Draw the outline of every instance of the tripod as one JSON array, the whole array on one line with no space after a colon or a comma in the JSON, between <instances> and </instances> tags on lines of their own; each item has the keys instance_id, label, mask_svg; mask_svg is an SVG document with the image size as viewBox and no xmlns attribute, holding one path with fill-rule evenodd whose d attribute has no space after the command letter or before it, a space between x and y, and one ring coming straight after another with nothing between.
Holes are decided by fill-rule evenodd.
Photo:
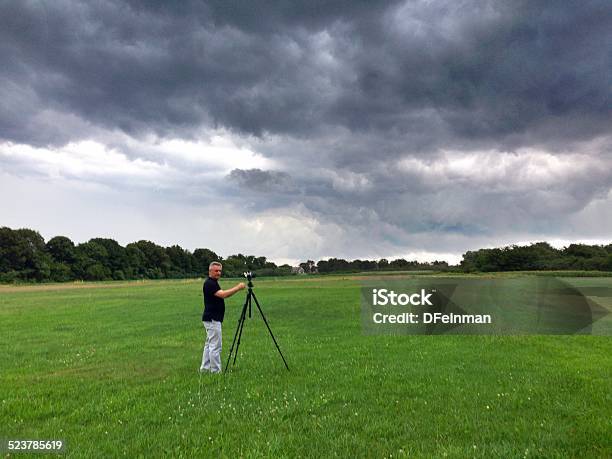
<instances>
[{"instance_id":1,"label":"tripod","mask_svg":"<svg viewBox=\"0 0 612 459\"><path fill-rule=\"evenodd\" d=\"M288 365L274 336L265 316L253 291L253 284L250 275L246 276L248 281L248 290L245 302L242 309L238 324L224 371L226 373L233 353L234 353L233 363L231 364L235 365L242 334L246 317L247 307L248 309L249 318L251 318L251 312L252 300L254 300L258 310L280 355L288 372L289 370ZM236 345L235 352L234 351L234 345Z\"/></svg>"}]
</instances>

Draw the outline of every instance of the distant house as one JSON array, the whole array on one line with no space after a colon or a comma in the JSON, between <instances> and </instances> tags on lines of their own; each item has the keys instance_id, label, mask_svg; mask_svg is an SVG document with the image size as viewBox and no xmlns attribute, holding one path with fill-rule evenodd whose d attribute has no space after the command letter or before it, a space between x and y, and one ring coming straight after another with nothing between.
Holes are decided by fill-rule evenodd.
<instances>
[{"instance_id":1,"label":"distant house","mask_svg":"<svg viewBox=\"0 0 612 459\"><path fill-rule=\"evenodd\" d=\"M301 272L295 272L300 274L304 273L311 274L317 274L318 272L317 264L313 261L312 260L308 260L307 262L300 263L299 266L302 270Z\"/></svg>"},{"instance_id":2,"label":"distant house","mask_svg":"<svg viewBox=\"0 0 612 459\"><path fill-rule=\"evenodd\" d=\"M292 267L291 269L291 273L294 274L305 274L304 268L300 267L302 266L298 266L296 267Z\"/></svg>"},{"instance_id":3,"label":"distant house","mask_svg":"<svg viewBox=\"0 0 612 459\"><path fill-rule=\"evenodd\" d=\"M315 262L309 261L308 264L308 271L312 274L318 274L318 269Z\"/></svg>"}]
</instances>

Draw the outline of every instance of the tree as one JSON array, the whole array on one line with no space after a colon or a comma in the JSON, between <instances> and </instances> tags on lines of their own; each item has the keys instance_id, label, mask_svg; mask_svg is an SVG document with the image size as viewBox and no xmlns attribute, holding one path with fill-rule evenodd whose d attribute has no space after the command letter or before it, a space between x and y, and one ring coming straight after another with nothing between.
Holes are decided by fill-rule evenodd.
<instances>
[{"instance_id":1,"label":"tree","mask_svg":"<svg viewBox=\"0 0 612 459\"><path fill-rule=\"evenodd\" d=\"M113 279L118 280L125 278L125 273L129 268L128 258L127 256L126 249L113 239L103 238L95 238L90 240L90 243L94 243L103 247L106 251L106 257L104 261L100 260L100 262L107 272L108 271Z\"/></svg>"},{"instance_id":2,"label":"tree","mask_svg":"<svg viewBox=\"0 0 612 459\"><path fill-rule=\"evenodd\" d=\"M177 245L174 245L165 249L170 261L170 266L169 277L176 278L183 278L192 275L192 264L193 258L191 253Z\"/></svg>"},{"instance_id":3,"label":"tree","mask_svg":"<svg viewBox=\"0 0 612 459\"><path fill-rule=\"evenodd\" d=\"M151 241L141 240L135 243L128 244L128 247L135 247L140 250L144 257L145 276L148 278L166 278L171 265L170 259L163 247L159 246Z\"/></svg>"},{"instance_id":4,"label":"tree","mask_svg":"<svg viewBox=\"0 0 612 459\"><path fill-rule=\"evenodd\" d=\"M128 278L144 278L146 274L146 258L142 251L134 244L128 244L126 247L126 255L127 259L128 267L125 273Z\"/></svg>"},{"instance_id":5,"label":"tree","mask_svg":"<svg viewBox=\"0 0 612 459\"><path fill-rule=\"evenodd\" d=\"M18 249L18 237L15 231L7 227L0 227L0 273L8 273L13 271L16 272L23 268L23 260L21 254Z\"/></svg>"},{"instance_id":6,"label":"tree","mask_svg":"<svg viewBox=\"0 0 612 459\"><path fill-rule=\"evenodd\" d=\"M76 261L73 267L74 274L77 278L85 280L105 280L110 279L112 273L109 267L109 256L105 246L94 240L77 245L75 251Z\"/></svg>"},{"instance_id":7,"label":"tree","mask_svg":"<svg viewBox=\"0 0 612 459\"><path fill-rule=\"evenodd\" d=\"M50 268L50 280L57 282L62 282L69 281L74 279L74 275L72 267L75 261L75 245L68 237L62 236L55 236L46 243L46 251L50 254L52 261Z\"/></svg>"},{"instance_id":8,"label":"tree","mask_svg":"<svg viewBox=\"0 0 612 459\"><path fill-rule=\"evenodd\" d=\"M242 276L242 273L249 270L247 257L241 254L237 254L235 255L231 255L223 261L223 270L225 274L229 277L238 277Z\"/></svg>"},{"instance_id":9,"label":"tree","mask_svg":"<svg viewBox=\"0 0 612 459\"><path fill-rule=\"evenodd\" d=\"M55 236L46 243L46 249L54 261L58 263L72 264L75 260L75 245L68 237L62 236Z\"/></svg>"},{"instance_id":10,"label":"tree","mask_svg":"<svg viewBox=\"0 0 612 459\"><path fill-rule=\"evenodd\" d=\"M0 230L0 273L6 273L2 280L29 280L42 281L50 279L50 270L52 262L51 258L47 252L44 240L39 233L30 229L21 229L13 230L3 226Z\"/></svg>"},{"instance_id":11,"label":"tree","mask_svg":"<svg viewBox=\"0 0 612 459\"><path fill-rule=\"evenodd\" d=\"M410 268L410 266L409 262L402 258L401 258L391 261L389 265L391 269L396 270L406 270Z\"/></svg>"},{"instance_id":12,"label":"tree","mask_svg":"<svg viewBox=\"0 0 612 459\"><path fill-rule=\"evenodd\" d=\"M214 261L222 262L222 258L218 256L215 252L205 248L198 248L194 250L192 258L193 259L192 266L194 274L199 276L204 277L209 274L208 273L209 264Z\"/></svg>"}]
</instances>

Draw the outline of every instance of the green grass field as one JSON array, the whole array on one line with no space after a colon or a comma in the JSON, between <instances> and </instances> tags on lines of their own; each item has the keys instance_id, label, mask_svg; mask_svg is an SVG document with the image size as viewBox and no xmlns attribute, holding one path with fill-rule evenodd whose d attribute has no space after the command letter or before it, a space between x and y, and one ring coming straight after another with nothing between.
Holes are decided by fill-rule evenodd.
<instances>
[{"instance_id":1,"label":"green grass field","mask_svg":"<svg viewBox=\"0 0 612 459\"><path fill-rule=\"evenodd\" d=\"M257 280L255 291L292 371L287 373L260 317L247 320L236 366L227 375L202 375L198 374L203 342L201 281L168 281L0 287L1 350L0 438L65 439L68 457L333 457L612 457L612 338L605 336L365 336L361 330L359 281L348 276ZM228 298L224 334L223 365L230 346L244 294ZM222 288L233 285L233 280L221 279Z\"/></svg>"}]
</instances>

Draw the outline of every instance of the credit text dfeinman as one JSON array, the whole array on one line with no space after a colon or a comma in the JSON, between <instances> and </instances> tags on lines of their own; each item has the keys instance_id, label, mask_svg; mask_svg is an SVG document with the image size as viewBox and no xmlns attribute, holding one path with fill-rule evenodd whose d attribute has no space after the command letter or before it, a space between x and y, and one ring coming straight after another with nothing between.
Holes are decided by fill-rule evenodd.
<instances>
[{"instance_id":1,"label":"credit text dfeinman","mask_svg":"<svg viewBox=\"0 0 612 459\"><path fill-rule=\"evenodd\" d=\"M449 324L491 324L491 315L487 314L463 314L436 312L424 312L420 314L413 312L403 312L396 314L387 314L380 312L374 312L372 318L373 322L377 324L434 324L438 323ZM435 306L432 302L431 298L435 293L435 289L428 293L423 289L418 293L406 294L408 293L397 293L393 290L381 289L372 289L372 306Z\"/></svg>"}]
</instances>

